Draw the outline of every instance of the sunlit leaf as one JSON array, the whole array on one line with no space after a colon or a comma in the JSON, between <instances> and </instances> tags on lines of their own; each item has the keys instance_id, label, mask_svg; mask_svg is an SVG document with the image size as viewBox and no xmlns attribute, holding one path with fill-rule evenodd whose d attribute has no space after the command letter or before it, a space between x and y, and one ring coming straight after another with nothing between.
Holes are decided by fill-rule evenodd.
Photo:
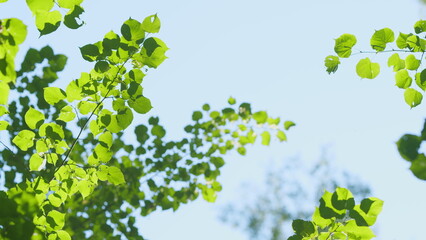
<instances>
[{"instance_id":1,"label":"sunlit leaf","mask_svg":"<svg viewBox=\"0 0 426 240\"><path fill-rule=\"evenodd\" d=\"M389 63L387 63L389 67L393 66L393 71L395 71L395 72L405 68L406 61L402 60L400 57L398 53L394 53L390 58L389 56L388 62Z\"/></svg>"},{"instance_id":2,"label":"sunlit leaf","mask_svg":"<svg viewBox=\"0 0 426 240\"><path fill-rule=\"evenodd\" d=\"M411 108L415 107L421 103L423 96L421 93L416 90L412 88L409 88L405 90L404 97L405 101Z\"/></svg>"},{"instance_id":3,"label":"sunlit leaf","mask_svg":"<svg viewBox=\"0 0 426 240\"><path fill-rule=\"evenodd\" d=\"M124 175L123 174L119 168L112 166L111 165L108 169L108 173L107 178L109 182L115 185L119 185L120 184L125 183Z\"/></svg>"},{"instance_id":4,"label":"sunlit leaf","mask_svg":"<svg viewBox=\"0 0 426 240\"><path fill-rule=\"evenodd\" d=\"M31 107L30 107L26 113L25 114L25 121L29 128L34 129L40 126L44 122L45 118L44 114L37 110Z\"/></svg>"},{"instance_id":5,"label":"sunlit leaf","mask_svg":"<svg viewBox=\"0 0 426 240\"><path fill-rule=\"evenodd\" d=\"M405 64L407 69L410 70L417 70L419 68L420 64L420 60L419 60L412 54L411 54L407 56L405 60Z\"/></svg>"},{"instance_id":6,"label":"sunlit leaf","mask_svg":"<svg viewBox=\"0 0 426 240\"><path fill-rule=\"evenodd\" d=\"M17 146L23 151L27 151L28 149L29 148L33 146L34 144L33 140L35 136L35 133L29 130L23 130L19 132L18 135L13 138L12 142Z\"/></svg>"},{"instance_id":7,"label":"sunlit leaf","mask_svg":"<svg viewBox=\"0 0 426 240\"><path fill-rule=\"evenodd\" d=\"M327 68L326 70L329 74L334 73L336 72L340 63L340 61L339 57L331 55L330 55L326 57L324 63L325 61L325 67Z\"/></svg>"},{"instance_id":8,"label":"sunlit leaf","mask_svg":"<svg viewBox=\"0 0 426 240\"><path fill-rule=\"evenodd\" d=\"M372 63L369 58L364 58L366 59L361 59L356 66L356 71L359 77L363 78L373 79L379 74L380 70L380 65L377 63Z\"/></svg>"},{"instance_id":9,"label":"sunlit leaf","mask_svg":"<svg viewBox=\"0 0 426 240\"><path fill-rule=\"evenodd\" d=\"M40 157L38 153L34 153L30 158L29 163L29 167L30 171L40 171L40 167L41 167L44 161L44 158Z\"/></svg>"},{"instance_id":10,"label":"sunlit leaf","mask_svg":"<svg viewBox=\"0 0 426 240\"><path fill-rule=\"evenodd\" d=\"M61 120L65 122L68 122L73 120L76 116L76 115L73 108L72 107L68 105L69 106L66 106L61 109L59 117L58 116L57 120Z\"/></svg>"},{"instance_id":11,"label":"sunlit leaf","mask_svg":"<svg viewBox=\"0 0 426 240\"><path fill-rule=\"evenodd\" d=\"M58 29L60 25L62 20L62 16L60 12L58 11L46 12L48 11L37 11L36 16L36 25L40 33L40 35L45 35L53 32L57 30Z\"/></svg>"},{"instance_id":12,"label":"sunlit leaf","mask_svg":"<svg viewBox=\"0 0 426 240\"><path fill-rule=\"evenodd\" d=\"M44 90L44 98L47 103L51 105L53 105L66 98L66 94L62 89L55 87L45 87Z\"/></svg>"},{"instance_id":13,"label":"sunlit leaf","mask_svg":"<svg viewBox=\"0 0 426 240\"><path fill-rule=\"evenodd\" d=\"M386 48L386 44L394 41L394 33L392 30L388 28L386 28L379 30L375 31L375 32L371 38L370 43L371 47L377 51L382 51Z\"/></svg>"},{"instance_id":14,"label":"sunlit leaf","mask_svg":"<svg viewBox=\"0 0 426 240\"><path fill-rule=\"evenodd\" d=\"M334 49L337 55L342 58L347 58L351 55L352 51L352 47L356 44L357 41L355 36L351 34L344 34L335 40L335 45Z\"/></svg>"},{"instance_id":15,"label":"sunlit leaf","mask_svg":"<svg viewBox=\"0 0 426 240\"><path fill-rule=\"evenodd\" d=\"M401 69L403 70L400 70L395 74L396 86L400 88L405 89L411 86L412 80L412 79L409 74L407 70L405 69Z\"/></svg>"},{"instance_id":16,"label":"sunlit leaf","mask_svg":"<svg viewBox=\"0 0 426 240\"><path fill-rule=\"evenodd\" d=\"M418 34L426 31L426 21L424 20L420 20L416 22L414 26L415 33Z\"/></svg>"},{"instance_id":17,"label":"sunlit leaf","mask_svg":"<svg viewBox=\"0 0 426 240\"><path fill-rule=\"evenodd\" d=\"M142 23L142 27L144 30L145 31L151 33L158 33L161 25L160 20L157 16L157 14L153 15L152 15L145 18Z\"/></svg>"}]
</instances>

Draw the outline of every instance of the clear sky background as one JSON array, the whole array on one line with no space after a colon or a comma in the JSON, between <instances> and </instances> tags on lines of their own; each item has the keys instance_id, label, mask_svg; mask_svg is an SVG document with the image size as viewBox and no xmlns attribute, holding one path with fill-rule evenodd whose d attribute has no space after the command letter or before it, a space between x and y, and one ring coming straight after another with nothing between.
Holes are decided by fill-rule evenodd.
<instances>
[{"instance_id":1,"label":"clear sky background","mask_svg":"<svg viewBox=\"0 0 426 240\"><path fill-rule=\"evenodd\" d=\"M0 6L0 17L19 17L29 25L29 36L21 48L20 60L30 46L38 48L50 43L56 52L69 56L68 68L60 75L62 79L58 86L63 86L80 75L81 71L89 71L92 66L81 58L78 47L101 40L105 33L111 30L119 31L122 22L130 17L140 20L157 12L163 24L159 36L169 46L168 59L156 70L150 70L144 81L144 92L153 102L154 108L151 114L160 116L161 122L167 127L169 138L177 138L183 135L183 127L190 121L191 113L207 102L218 109L224 106L230 95L241 101L251 102L254 110L266 110L272 115L296 122L297 126L288 133L288 143L273 143L271 147L249 147L247 157L229 154L220 180L225 188L214 205L200 200L182 207L176 212L159 212L139 221L141 231L146 238L155 240L183 239L187 240L248 239L243 233L218 221L221 206L239 197L242 182L259 181L271 162L287 161L294 155L307 162L317 160L324 146L329 146L335 163L359 176L371 186L375 195L386 202L377 223L377 239L390 240L424 240L426 183L415 178L408 169L409 164L399 157L395 143L404 133L419 133L425 118L424 103L411 111L403 99L403 91L394 86L393 72L386 65L387 55L368 55L373 60L382 64L381 74L376 80L360 79L355 72L355 64L362 56L344 61L336 75L328 75L323 64L324 57L333 53L334 39L344 33L353 33L358 39L357 50L370 50L369 40L374 30L388 27L397 32L411 32L413 24L426 16L426 8L414 0L306 0L302 1L268 0L261 1L245 0L219 0L211 1L193 0L171 1L120 0L84 1L83 6L87 12L82 16L87 25L76 31L63 28L53 34L39 38L29 11L23 1L11 1ZM147 116L139 116L141 122Z\"/></svg>"}]
</instances>

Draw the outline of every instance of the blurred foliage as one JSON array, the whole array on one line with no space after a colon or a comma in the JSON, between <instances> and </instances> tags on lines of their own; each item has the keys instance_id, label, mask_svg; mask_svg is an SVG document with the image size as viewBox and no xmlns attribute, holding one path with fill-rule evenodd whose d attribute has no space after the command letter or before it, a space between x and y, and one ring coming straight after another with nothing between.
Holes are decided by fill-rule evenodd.
<instances>
[{"instance_id":1,"label":"blurred foliage","mask_svg":"<svg viewBox=\"0 0 426 240\"><path fill-rule=\"evenodd\" d=\"M326 190L331 191L340 186L350 189L358 200L370 195L370 188L356 177L348 171L341 170L324 154L314 165L309 167L297 158L293 159L287 159L280 164L282 166L274 166L267 172L265 183L261 186L243 185L242 190L244 193L242 199L238 199L236 203L229 204L223 210L221 214L221 220L242 230L248 235L250 240L280 240L285 239L292 234L291 225L292 220L298 218L307 219L311 214L316 202Z\"/></svg>"}]
</instances>

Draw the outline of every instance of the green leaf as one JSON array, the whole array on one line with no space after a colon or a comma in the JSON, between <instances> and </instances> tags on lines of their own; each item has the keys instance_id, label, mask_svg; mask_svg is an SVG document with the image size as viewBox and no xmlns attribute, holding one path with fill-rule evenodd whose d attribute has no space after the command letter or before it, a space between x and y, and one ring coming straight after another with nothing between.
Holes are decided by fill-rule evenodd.
<instances>
[{"instance_id":1,"label":"green leaf","mask_svg":"<svg viewBox=\"0 0 426 240\"><path fill-rule=\"evenodd\" d=\"M80 5L83 1L84 0L57 0L58 5L62 8L71 9L73 9L76 5Z\"/></svg>"},{"instance_id":2,"label":"green leaf","mask_svg":"<svg viewBox=\"0 0 426 240\"><path fill-rule=\"evenodd\" d=\"M162 138L166 135L166 131L165 130L162 126L158 125L155 125L151 130L151 134L157 137L158 138Z\"/></svg>"},{"instance_id":3,"label":"green leaf","mask_svg":"<svg viewBox=\"0 0 426 240\"><path fill-rule=\"evenodd\" d=\"M405 60L405 64L407 69L410 70L417 70L419 68L420 64L420 60L419 60L412 54L411 54L407 56Z\"/></svg>"},{"instance_id":4,"label":"green leaf","mask_svg":"<svg viewBox=\"0 0 426 240\"><path fill-rule=\"evenodd\" d=\"M105 165L100 165L97 172L96 173L99 179L99 180L103 181L106 181L108 178L108 171L109 167Z\"/></svg>"},{"instance_id":5,"label":"green leaf","mask_svg":"<svg viewBox=\"0 0 426 240\"><path fill-rule=\"evenodd\" d=\"M68 28L73 29L77 29L82 26L83 26L84 22L78 23L77 20L84 11L84 9L78 5L75 5L73 9L68 12L64 17L64 23Z\"/></svg>"},{"instance_id":6,"label":"green leaf","mask_svg":"<svg viewBox=\"0 0 426 240\"><path fill-rule=\"evenodd\" d=\"M194 111L192 115L192 120L197 121L201 120L203 116L201 112L199 111Z\"/></svg>"},{"instance_id":7,"label":"green leaf","mask_svg":"<svg viewBox=\"0 0 426 240\"><path fill-rule=\"evenodd\" d=\"M292 227L296 234L301 236L310 238L315 236L317 232L315 225L310 221L306 221L298 219L297 219L293 221L292 226Z\"/></svg>"},{"instance_id":8,"label":"green leaf","mask_svg":"<svg viewBox=\"0 0 426 240\"><path fill-rule=\"evenodd\" d=\"M66 94L62 89L55 87L45 87L44 90L44 98L47 103L51 105L53 105L66 98Z\"/></svg>"},{"instance_id":9,"label":"green leaf","mask_svg":"<svg viewBox=\"0 0 426 240\"><path fill-rule=\"evenodd\" d=\"M264 131L261 135L262 139L262 145L269 145L270 143L270 139L271 137L269 132L268 131Z\"/></svg>"},{"instance_id":10,"label":"green leaf","mask_svg":"<svg viewBox=\"0 0 426 240\"><path fill-rule=\"evenodd\" d=\"M60 25L62 20L62 16L60 12L58 11L46 12L48 11L37 11L36 16L36 25L39 31L41 36L44 35L51 33L57 30L58 29Z\"/></svg>"},{"instance_id":11,"label":"green leaf","mask_svg":"<svg viewBox=\"0 0 426 240\"><path fill-rule=\"evenodd\" d=\"M411 86L412 80L412 79L409 75L408 71L405 69L401 69L403 70L400 70L395 74L396 86L400 88L405 89Z\"/></svg>"},{"instance_id":12,"label":"green leaf","mask_svg":"<svg viewBox=\"0 0 426 240\"><path fill-rule=\"evenodd\" d=\"M43 137L45 136L53 140L60 141L64 139L65 135L64 136L64 131L62 128L62 126L55 123L45 123L41 125L39 129L39 135Z\"/></svg>"},{"instance_id":13,"label":"green leaf","mask_svg":"<svg viewBox=\"0 0 426 240\"><path fill-rule=\"evenodd\" d=\"M0 104L5 105L9 104L8 103L8 97L10 92L10 88L6 81L0 81Z\"/></svg>"},{"instance_id":14,"label":"green leaf","mask_svg":"<svg viewBox=\"0 0 426 240\"><path fill-rule=\"evenodd\" d=\"M426 31L426 21L424 20L420 20L416 22L414 26L415 33L418 34Z\"/></svg>"},{"instance_id":15,"label":"green leaf","mask_svg":"<svg viewBox=\"0 0 426 240\"><path fill-rule=\"evenodd\" d=\"M92 184L87 180L80 180L77 184L78 191L80 192L83 198L84 199L91 194L91 193L93 189Z\"/></svg>"},{"instance_id":16,"label":"green leaf","mask_svg":"<svg viewBox=\"0 0 426 240\"><path fill-rule=\"evenodd\" d=\"M108 169L108 173L107 178L109 182L115 185L119 185L120 184L125 183L124 175L123 174L119 168L112 166L111 165Z\"/></svg>"},{"instance_id":17,"label":"green leaf","mask_svg":"<svg viewBox=\"0 0 426 240\"><path fill-rule=\"evenodd\" d=\"M23 151L27 151L28 149L29 148L33 146L34 144L33 140L35 136L35 133L29 130L23 130L19 132L18 135L13 138L12 142L17 146Z\"/></svg>"},{"instance_id":18,"label":"green leaf","mask_svg":"<svg viewBox=\"0 0 426 240\"><path fill-rule=\"evenodd\" d=\"M415 135L409 134L404 134L397 142L397 148L401 156L401 157L410 162L415 160L418 156L418 151L420 147L422 141L421 137Z\"/></svg>"},{"instance_id":19,"label":"green leaf","mask_svg":"<svg viewBox=\"0 0 426 240\"><path fill-rule=\"evenodd\" d=\"M324 63L325 61L325 67L327 68L326 70L329 74L334 73L337 71L338 67L339 63L340 65L340 60L338 56L337 56L330 55L326 57Z\"/></svg>"},{"instance_id":20,"label":"green leaf","mask_svg":"<svg viewBox=\"0 0 426 240\"><path fill-rule=\"evenodd\" d=\"M421 103L423 97L421 93L416 90L412 88L409 88L405 90L404 97L405 101L411 108L415 107Z\"/></svg>"},{"instance_id":21,"label":"green leaf","mask_svg":"<svg viewBox=\"0 0 426 240\"><path fill-rule=\"evenodd\" d=\"M410 169L414 175L418 178L422 180L426 180L426 158L424 154L419 154L415 160L411 163Z\"/></svg>"},{"instance_id":22,"label":"green leaf","mask_svg":"<svg viewBox=\"0 0 426 240\"><path fill-rule=\"evenodd\" d=\"M29 161L29 167L30 171L38 171L42 170L40 168L42 165L44 161L44 158L40 157L41 156L37 153L33 153Z\"/></svg>"},{"instance_id":23,"label":"green leaf","mask_svg":"<svg viewBox=\"0 0 426 240\"><path fill-rule=\"evenodd\" d=\"M296 125L294 122L290 121L285 121L284 124L284 129L287 130L288 130L292 127Z\"/></svg>"},{"instance_id":24,"label":"green leaf","mask_svg":"<svg viewBox=\"0 0 426 240\"><path fill-rule=\"evenodd\" d=\"M81 96L81 88L77 85L77 81L75 80L69 83L66 89L67 100L70 102L72 102L75 100L80 100L84 97Z\"/></svg>"},{"instance_id":25,"label":"green leaf","mask_svg":"<svg viewBox=\"0 0 426 240\"><path fill-rule=\"evenodd\" d=\"M228 102L231 106L232 105L236 104L236 99L232 97L229 97ZM208 111L207 109L206 111ZM204 107L203 108L204 110Z\"/></svg>"},{"instance_id":26,"label":"green leaf","mask_svg":"<svg viewBox=\"0 0 426 240\"><path fill-rule=\"evenodd\" d=\"M371 239L375 236L373 232L369 227L365 226L358 226L354 220L348 220L345 225L340 225L338 229L335 231L339 231L345 233L342 237L344 238L337 238L340 239L368 240Z\"/></svg>"},{"instance_id":27,"label":"green leaf","mask_svg":"<svg viewBox=\"0 0 426 240\"><path fill-rule=\"evenodd\" d=\"M161 24L159 19L157 16L157 14L153 15L152 15L145 18L142 23L142 27L144 30L145 31L151 33L158 33L160 29Z\"/></svg>"},{"instance_id":28,"label":"green leaf","mask_svg":"<svg viewBox=\"0 0 426 240\"><path fill-rule=\"evenodd\" d=\"M105 49L118 49L120 42L120 38L117 34L112 31L110 31L105 35L103 40L102 45Z\"/></svg>"},{"instance_id":29,"label":"green leaf","mask_svg":"<svg viewBox=\"0 0 426 240\"><path fill-rule=\"evenodd\" d=\"M418 36L414 35L407 37L406 43L407 43L409 48L414 52L423 52L426 48L426 41Z\"/></svg>"},{"instance_id":30,"label":"green leaf","mask_svg":"<svg viewBox=\"0 0 426 240\"><path fill-rule=\"evenodd\" d=\"M383 206L383 201L377 198L371 197L362 200L360 205L356 205L349 213L350 217L354 218L358 226L373 226L376 221L377 217L381 211Z\"/></svg>"},{"instance_id":31,"label":"green leaf","mask_svg":"<svg viewBox=\"0 0 426 240\"><path fill-rule=\"evenodd\" d=\"M95 71L99 72L97 73L102 73L107 72L110 68L110 64L109 66L108 62L104 61L100 61L96 62L96 63L94 67Z\"/></svg>"},{"instance_id":32,"label":"green leaf","mask_svg":"<svg viewBox=\"0 0 426 240\"><path fill-rule=\"evenodd\" d=\"M146 39L143 44L143 47L141 52L142 60L143 64L153 68L157 68L167 57L165 54L168 49L168 48L164 42L160 39L153 37Z\"/></svg>"},{"instance_id":33,"label":"green leaf","mask_svg":"<svg viewBox=\"0 0 426 240\"><path fill-rule=\"evenodd\" d=\"M125 129L132 123L133 119L133 113L130 108L126 107L125 108L118 111L116 118L117 118L117 122L118 126L120 126L123 130Z\"/></svg>"},{"instance_id":34,"label":"green leaf","mask_svg":"<svg viewBox=\"0 0 426 240\"><path fill-rule=\"evenodd\" d=\"M71 237L68 232L67 232L63 230L57 230L55 234L57 235L57 239L60 240L71 240Z\"/></svg>"},{"instance_id":35,"label":"green leaf","mask_svg":"<svg viewBox=\"0 0 426 240\"><path fill-rule=\"evenodd\" d=\"M278 139L282 142L282 141L286 141L287 139L286 135L283 131L279 130L278 130L276 135Z\"/></svg>"},{"instance_id":36,"label":"green leaf","mask_svg":"<svg viewBox=\"0 0 426 240\"><path fill-rule=\"evenodd\" d=\"M95 45L93 44L89 44L82 47L80 47L80 51L83 58L84 59L87 61L92 62L96 60L96 59L100 54L99 48Z\"/></svg>"},{"instance_id":37,"label":"green leaf","mask_svg":"<svg viewBox=\"0 0 426 240\"><path fill-rule=\"evenodd\" d=\"M257 123L258 124L263 124L267 121L268 117L267 113L264 111L261 111L254 113L252 117L253 117L253 118Z\"/></svg>"},{"instance_id":38,"label":"green leaf","mask_svg":"<svg viewBox=\"0 0 426 240\"><path fill-rule=\"evenodd\" d=\"M124 38L128 41L133 41L138 42L144 39L145 37L145 32L141 23L136 20L130 18L130 19L124 22L121 28L121 32Z\"/></svg>"},{"instance_id":39,"label":"green leaf","mask_svg":"<svg viewBox=\"0 0 426 240\"><path fill-rule=\"evenodd\" d=\"M348 210L352 209L355 205L355 201L352 193L347 189L338 187L332 195L331 202L332 205L335 209L340 210Z\"/></svg>"},{"instance_id":40,"label":"green leaf","mask_svg":"<svg viewBox=\"0 0 426 240\"><path fill-rule=\"evenodd\" d=\"M333 223L333 220L331 219L326 219L321 216L320 211L318 207L316 207L316 209L312 217L313 222L317 225L322 228L325 228Z\"/></svg>"},{"instance_id":41,"label":"green leaf","mask_svg":"<svg viewBox=\"0 0 426 240\"><path fill-rule=\"evenodd\" d=\"M78 103L77 107L81 114L85 115L90 113L94 111L97 105L96 103L92 102L84 101L82 101Z\"/></svg>"},{"instance_id":42,"label":"green leaf","mask_svg":"<svg viewBox=\"0 0 426 240\"><path fill-rule=\"evenodd\" d=\"M61 213L55 210L51 210L47 215L47 219L46 220L49 225L47 226L54 230L59 230L63 228L64 227L65 219L65 214L63 213Z\"/></svg>"},{"instance_id":43,"label":"green leaf","mask_svg":"<svg viewBox=\"0 0 426 240\"><path fill-rule=\"evenodd\" d=\"M26 38L27 34L27 26L19 19L15 18L11 18L9 19L5 19L1 20L6 22L7 30L13 37L13 39L16 45L23 43Z\"/></svg>"},{"instance_id":44,"label":"green leaf","mask_svg":"<svg viewBox=\"0 0 426 240\"><path fill-rule=\"evenodd\" d=\"M372 48L379 52L379 51L383 51L386 47L386 44L394 41L394 33L391 29L387 28L383 28L385 29L378 30L374 33L370 41L370 44Z\"/></svg>"},{"instance_id":45,"label":"green leaf","mask_svg":"<svg viewBox=\"0 0 426 240\"><path fill-rule=\"evenodd\" d=\"M26 0L26 2L28 6L34 15L38 13L36 12L43 11L49 11L53 8L54 4L54 1L52 0Z\"/></svg>"},{"instance_id":46,"label":"green leaf","mask_svg":"<svg viewBox=\"0 0 426 240\"><path fill-rule=\"evenodd\" d=\"M409 46L407 42L407 38L413 35L411 33L409 34L400 33L396 41L397 47L401 49L407 48Z\"/></svg>"},{"instance_id":47,"label":"green leaf","mask_svg":"<svg viewBox=\"0 0 426 240\"><path fill-rule=\"evenodd\" d=\"M415 78L415 79L417 86L419 86L424 92L426 89L426 69L425 69L420 73L416 73Z\"/></svg>"},{"instance_id":48,"label":"green leaf","mask_svg":"<svg viewBox=\"0 0 426 240\"><path fill-rule=\"evenodd\" d=\"M44 114L37 110L31 107L30 107L28 111L25 114L25 121L29 128L34 129L40 127L44 122L45 118Z\"/></svg>"},{"instance_id":49,"label":"green leaf","mask_svg":"<svg viewBox=\"0 0 426 240\"><path fill-rule=\"evenodd\" d=\"M388 65L389 67L393 66L393 71L395 71L395 72L405 68L406 61L402 60L399 55L398 53L394 53L391 57L389 57L388 61Z\"/></svg>"},{"instance_id":50,"label":"green leaf","mask_svg":"<svg viewBox=\"0 0 426 240\"><path fill-rule=\"evenodd\" d=\"M149 112L152 108L151 101L143 96L139 96L134 100L129 100L128 102L129 106L137 112L141 114L145 114Z\"/></svg>"},{"instance_id":51,"label":"green leaf","mask_svg":"<svg viewBox=\"0 0 426 240\"><path fill-rule=\"evenodd\" d=\"M57 120L61 120L65 122L68 122L73 120L76 116L75 112L74 114L74 110L70 105L63 107L60 112L59 117L58 116Z\"/></svg>"},{"instance_id":52,"label":"green leaf","mask_svg":"<svg viewBox=\"0 0 426 240\"><path fill-rule=\"evenodd\" d=\"M5 121L1 120L0 123L0 131L5 130L8 128L9 124L7 121Z\"/></svg>"},{"instance_id":53,"label":"green leaf","mask_svg":"<svg viewBox=\"0 0 426 240\"><path fill-rule=\"evenodd\" d=\"M380 70L380 65L377 63L372 63L369 58L364 58L366 59L361 59L356 66L356 71L359 77L363 78L373 79L379 74Z\"/></svg>"},{"instance_id":54,"label":"green leaf","mask_svg":"<svg viewBox=\"0 0 426 240\"><path fill-rule=\"evenodd\" d=\"M352 51L352 47L356 44L357 41L355 36L351 34L344 34L335 40L335 45L334 50L339 57L343 58L347 58L351 55Z\"/></svg>"}]
</instances>

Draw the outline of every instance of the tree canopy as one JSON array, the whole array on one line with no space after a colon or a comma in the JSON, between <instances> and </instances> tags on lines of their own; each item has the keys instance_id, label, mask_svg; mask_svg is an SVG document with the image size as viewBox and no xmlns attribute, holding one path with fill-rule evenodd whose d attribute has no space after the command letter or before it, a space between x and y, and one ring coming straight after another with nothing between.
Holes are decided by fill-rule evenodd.
<instances>
[{"instance_id":1,"label":"tree canopy","mask_svg":"<svg viewBox=\"0 0 426 240\"><path fill-rule=\"evenodd\" d=\"M214 110L206 103L192 114L193 122L183 127L186 134L182 139L170 140L166 138L166 129L161 125L158 117L149 117L145 123L136 122L136 116L147 114L152 108L153 103L143 94L143 83L148 69L156 69L166 59L167 45L154 35L160 31L160 18L155 14L140 21L130 18L122 24L119 33L109 31L98 41L80 47L81 57L94 65L90 72L82 72L79 78L68 82L65 89L57 87L58 73L65 68L68 59L65 55L55 53L50 46L28 50L22 63L16 71L15 59L19 46L26 38L27 26L18 18L2 19L0 23L0 62L0 111L1 115L0 128L8 138L2 138L1 166L5 176L4 191L0 191L0 236L5 239L144 239L135 224L136 215L145 216L157 210L178 209L180 205L195 200L200 194L206 201L214 201L222 185L216 180L225 161L224 156L231 150L245 156L247 146L254 143L259 136L261 144L269 146L271 139L287 140L285 132L295 123L272 117L265 111L254 111L249 103L238 103L233 97L228 99L228 105L220 110ZM82 1L68 0L35 0L26 2L35 17L35 24L41 36L54 33L62 24L71 29L77 29L83 26L79 16L84 12ZM125 129L133 130L136 141L128 141L129 132Z\"/></svg>"}]
</instances>

